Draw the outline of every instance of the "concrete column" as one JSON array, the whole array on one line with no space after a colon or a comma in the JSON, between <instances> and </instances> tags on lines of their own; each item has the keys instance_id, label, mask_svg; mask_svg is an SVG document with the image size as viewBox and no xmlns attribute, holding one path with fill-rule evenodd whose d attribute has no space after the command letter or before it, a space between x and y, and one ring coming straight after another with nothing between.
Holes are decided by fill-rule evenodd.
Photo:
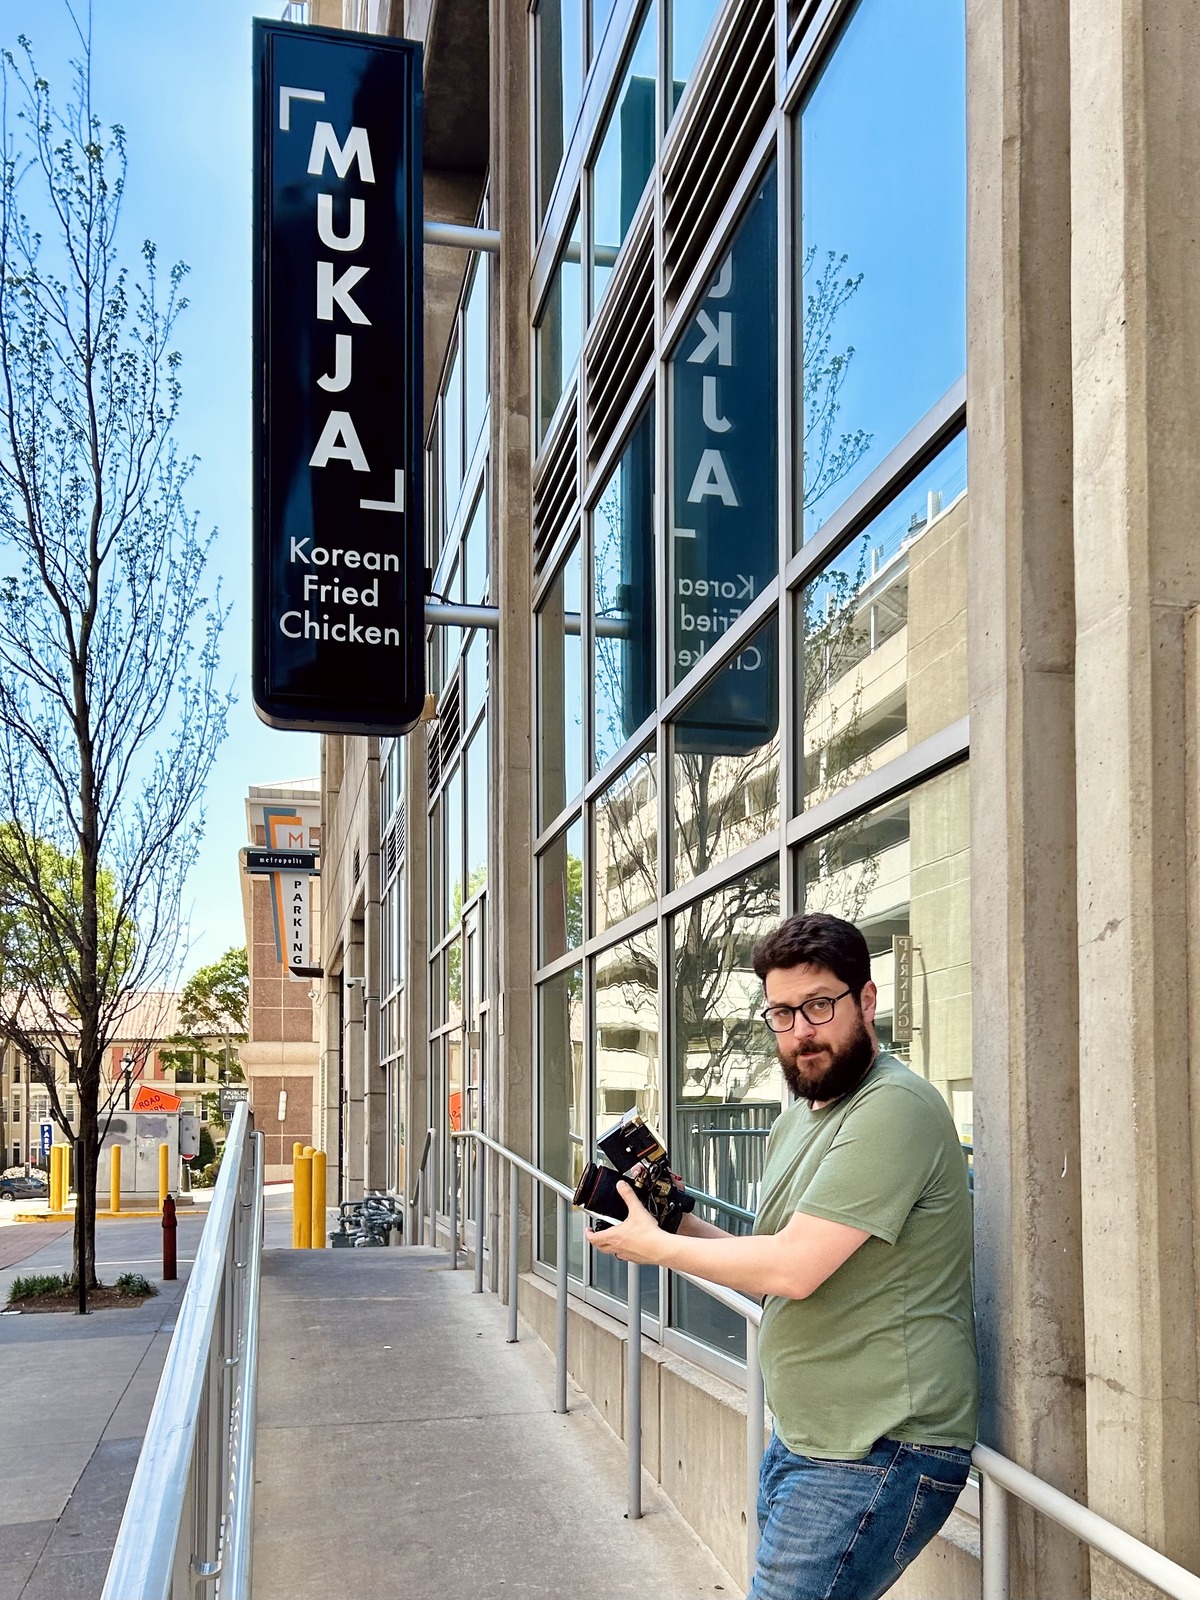
<instances>
[{"instance_id":1,"label":"concrete column","mask_svg":"<svg viewBox=\"0 0 1200 1600\"><path fill-rule=\"evenodd\" d=\"M349 923L350 937L346 945L343 987L342 1042L342 1073L346 1124L345 1129L346 1199L362 1198L366 1181L365 1052L363 963L363 924L358 918Z\"/></svg>"},{"instance_id":2,"label":"concrete column","mask_svg":"<svg viewBox=\"0 0 1200 1600\"><path fill-rule=\"evenodd\" d=\"M367 1189L386 1188L388 1139L386 1075L381 1067L380 998L382 972L381 955L380 777L379 740L373 737L367 741L364 787L360 805L364 815L361 835L366 845L362 867L364 893L363 916L365 990L364 994L364 1178Z\"/></svg>"},{"instance_id":3,"label":"concrete column","mask_svg":"<svg viewBox=\"0 0 1200 1600\"><path fill-rule=\"evenodd\" d=\"M494 589L501 616L492 665L492 769L494 774L489 944L495 964L496 1048L488 1057L489 1078L484 1087L486 1130L526 1156L533 1150L533 893L531 752L534 693L531 642L531 390L529 288L531 219L528 12L526 0L490 0L492 138L491 191L503 243L492 279L492 460L491 542ZM527 1264L531 1198L523 1185L522 1208L526 1236L521 1260ZM500 1202L507 1211L506 1184Z\"/></svg>"},{"instance_id":4,"label":"concrete column","mask_svg":"<svg viewBox=\"0 0 1200 1600\"><path fill-rule=\"evenodd\" d=\"M416 1183L415 1164L419 1159L425 1131L429 1124L429 985L427 761L427 729L422 725L406 740L405 793L406 822L405 877L406 978L403 1001L405 1063L401 1178L404 1191L411 1195Z\"/></svg>"},{"instance_id":5,"label":"concrete column","mask_svg":"<svg viewBox=\"0 0 1200 1600\"><path fill-rule=\"evenodd\" d=\"M1200 10L1192 0L1071 0L1072 310L1076 554L1080 1028L1089 1500L1093 1507L1194 1570L1200 1563L1200 1417L1197 1406L1197 1305L1193 1231L1195 1150L1188 1110L1194 1075L1189 1044L1199 997L1189 992L1188 839L1186 619L1200 600L1200 551L1195 530L1200 478L1196 433L1200 407L1200 106ZM1141 1594L1127 1576L1095 1560L1093 1595Z\"/></svg>"},{"instance_id":6,"label":"concrete column","mask_svg":"<svg viewBox=\"0 0 1200 1600\"><path fill-rule=\"evenodd\" d=\"M984 1401L980 1437L1069 1494L1085 1497L1076 962L1070 291L1070 221L1068 0L968 0L968 175L969 667L971 711L973 1029L976 1288ZM1014 1517L1013 1594L1087 1595L1087 1561L1077 1544L1022 1511Z\"/></svg>"}]
</instances>

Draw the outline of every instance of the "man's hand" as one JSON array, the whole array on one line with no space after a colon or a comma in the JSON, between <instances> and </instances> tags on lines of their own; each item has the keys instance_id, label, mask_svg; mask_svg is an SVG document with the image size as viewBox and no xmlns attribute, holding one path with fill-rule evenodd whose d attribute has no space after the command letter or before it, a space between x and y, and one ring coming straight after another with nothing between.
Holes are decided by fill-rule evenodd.
<instances>
[{"instance_id":1,"label":"man's hand","mask_svg":"<svg viewBox=\"0 0 1200 1600\"><path fill-rule=\"evenodd\" d=\"M626 1220L601 1231L585 1230L585 1237L594 1248L621 1260L644 1264L659 1264L664 1237L656 1221L641 1203L631 1185L622 1180L616 1185L630 1213Z\"/></svg>"}]
</instances>

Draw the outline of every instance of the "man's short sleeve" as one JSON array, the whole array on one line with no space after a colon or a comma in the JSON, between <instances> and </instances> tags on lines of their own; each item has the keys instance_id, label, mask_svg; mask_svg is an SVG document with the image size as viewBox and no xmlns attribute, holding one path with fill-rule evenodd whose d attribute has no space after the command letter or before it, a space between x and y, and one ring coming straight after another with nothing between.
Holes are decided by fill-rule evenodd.
<instances>
[{"instance_id":1,"label":"man's short sleeve","mask_svg":"<svg viewBox=\"0 0 1200 1600\"><path fill-rule=\"evenodd\" d=\"M903 1085L883 1082L851 1107L809 1184L796 1199L795 1210L857 1228L894 1244L908 1216L936 1168L945 1142L937 1107Z\"/></svg>"}]
</instances>

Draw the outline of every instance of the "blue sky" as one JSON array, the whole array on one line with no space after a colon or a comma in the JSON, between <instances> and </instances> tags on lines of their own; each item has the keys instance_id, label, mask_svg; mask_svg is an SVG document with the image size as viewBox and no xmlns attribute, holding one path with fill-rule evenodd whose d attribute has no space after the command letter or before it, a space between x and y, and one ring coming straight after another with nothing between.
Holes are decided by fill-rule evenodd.
<instances>
[{"instance_id":1,"label":"blue sky","mask_svg":"<svg viewBox=\"0 0 1200 1600\"><path fill-rule=\"evenodd\" d=\"M189 497L203 527L219 529L213 557L233 609L223 646L225 676L236 680L237 706L208 788L206 841L189 886L192 941L188 971L244 940L236 857L245 835L244 799L249 784L317 774L320 748L316 736L272 731L259 722L250 701L251 263L251 17L281 18L284 0L255 4L246 0L94 0L94 104L105 122L122 122L128 135L129 169L122 226L124 258L135 259L143 238L155 240L162 267L179 258L189 263L188 308L178 326L176 342L183 356L184 408L178 436L182 449L201 458ZM22 31L32 39L39 69L55 89L69 87L67 64L73 41L64 0L0 0L0 45L13 50Z\"/></svg>"}]
</instances>

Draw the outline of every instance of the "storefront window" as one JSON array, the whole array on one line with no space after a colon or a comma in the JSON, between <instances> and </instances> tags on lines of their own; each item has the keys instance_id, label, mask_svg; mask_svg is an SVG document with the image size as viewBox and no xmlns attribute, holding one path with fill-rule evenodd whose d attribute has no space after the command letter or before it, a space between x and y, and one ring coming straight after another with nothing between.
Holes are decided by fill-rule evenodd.
<instances>
[{"instance_id":1,"label":"storefront window","mask_svg":"<svg viewBox=\"0 0 1200 1600\"><path fill-rule=\"evenodd\" d=\"M584 1168L585 1107L582 967L577 965L542 984L538 989L540 1042L541 1166L553 1177L574 1188ZM540 1259L552 1266L557 1264L556 1237L556 1198L542 1188ZM583 1214L572 1210L569 1222L568 1269L572 1277L583 1278Z\"/></svg>"},{"instance_id":2,"label":"storefront window","mask_svg":"<svg viewBox=\"0 0 1200 1600\"><path fill-rule=\"evenodd\" d=\"M462 791L461 769L457 768L444 787L442 805L445 832L443 844L446 879L446 922L443 932L449 932L460 923L463 901Z\"/></svg>"},{"instance_id":3,"label":"storefront window","mask_svg":"<svg viewBox=\"0 0 1200 1600\"><path fill-rule=\"evenodd\" d=\"M653 928L606 951L595 963L595 1132L598 1139L628 1111L636 1109L656 1130L661 1130L657 932ZM627 1265L599 1252L593 1254L593 1283L596 1288L623 1299L627 1294ZM642 1309L647 1315L658 1316L658 1272L647 1268L641 1273Z\"/></svg>"},{"instance_id":4,"label":"storefront window","mask_svg":"<svg viewBox=\"0 0 1200 1600\"><path fill-rule=\"evenodd\" d=\"M583 822L579 819L552 841L539 857L539 951L541 963L546 964L581 946L584 932L583 885Z\"/></svg>"},{"instance_id":5,"label":"storefront window","mask_svg":"<svg viewBox=\"0 0 1200 1600\"><path fill-rule=\"evenodd\" d=\"M803 592L804 790L808 806L827 798L967 713L966 550L967 546L966 435L960 433Z\"/></svg>"},{"instance_id":6,"label":"storefront window","mask_svg":"<svg viewBox=\"0 0 1200 1600\"><path fill-rule=\"evenodd\" d=\"M444 394L442 420L444 512L447 530L454 519L461 491L463 472L462 456L463 446L462 373L461 351L456 351L451 364Z\"/></svg>"},{"instance_id":7,"label":"storefront window","mask_svg":"<svg viewBox=\"0 0 1200 1600\"><path fill-rule=\"evenodd\" d=\"M541 756L541 826L546 827L583 788L582 655L580 633L581 557L576 543L539 612L541 698L539 710L539 737Z\"/></svg>"},{"instance_id":8,"label":"storefront window","mask_svg":"<svg viewBox=\"0 0 1200 1600\"><path fill-rule=\"evenodd\" d=\"M773 170L757 191L731 247L671 360L671 516L668 557L671 571L671 684L677 684L777 575L777 447L776 184Z\"/></svg>"},{"instance_id":9,"label":"storefront window","mask_svg":"<svg viewBox=\"0 0 1200 1600\"><path fill-rule=\"evenodd\" d=\"M465 458L469 465L479 439L487 404L489 384L487 321L488 303L488 270L485 258L479 258L476 264L466 300L464 316L464 340L466 353L465 404Z\"/></svg>"},{"instance_id":10,"label":"storefront window","mask_svg":"<svg viewBox=\"0 0 1200 1600\"><path fill-rule=\"evenodd\" d=\"M673 724L673 831L675 884L681 885L760 839L779 825L778 627L774 620L747 643L683 710Z\"/></svg>"},{"instance_id":11,"label":"storefront window","mask_svg":"<svg viewBox=\"0 0 1200 1600\"><path fill-rule=\"evenodd\" d=\"M965 20L962 0L860 0L804 104L799 133L801 240L797 311L802 327L801 405L804 535L809 537L965 370Z\"/></svg>"},{"instance_id":12,"label":"storefront window","mask_svg":"<svg viewBox=\"0 0 1200 1600\"><path fill-rule=\"evenodd\" d=\"M653 748L642 752L603 792L594 805L593 863L595 932L600 933L654 902L658 892L657 839L658 835L657 796L657 763Z\"/></svg>"},{"instance_id":13,"label":"storefront window","mask_svg":"<svg viewBox=\"0 0 1200 1600\"><path fill-rule=\"evenodd\" d=\"M655 102L657 70L656 7L651 0L626 65L602 137L591 174L592 219L591 284L590 304L593 311L598 307L654 164L656 144L655 131Z\"/></svg>"},{"instance_id":14,"label":"storefront window","mask_svg":"<svg viewBox=\"0 0 1200 1600\"><path fill-rule=\"evenodd\" d=\"M832 912L857 924L867 941L879 997L875 1025L882 1043L936 1085L945 1097L964 1143L972 1142L971 990L970 986L969 769L965 763L803 846L801 865L804 910Z\"/></svg>"},{"instance_id":15,"label":"storefront window","mask_svg":"<svg viewBox=\"0 0 1200 1600\"><path fill-rule=\"evenodd\" d=\"M488 723L486 715L471 740L465 759L467 790L466 829L466 901L472 899L486 885L488 869L489 815L488 750Z\"/></svg>"},{"instance_id":16,"label":"storefront window","mask_svg":"<svg viewBox=\"0 0 1200 1600\"><path fill-rule=\"evenodd\" d=\"M613 476L602 493L592 515L592 568L591 599L594 628L593 767L598 770L613 756L654 710L656 689L654 497L654 415L652 406L642 417Z\"/></svg>"},{"instance_id":17,"label":"storefront window","mask_svg":"<svg viewBox=\"0 0 1200 1600\"><path fill-rule=\"evenodd\" d=\"M750 964L754 943L780 919L778 870L774 860L686 908L672 919L672 950L674 966L674 1111L669 1154L688 1187L705 1197L698 1214L733 1233L748 1230L747 1217L757 1206L768 1131L786 1100L772 1037L755 1015L761 1006L761 986ZM673 1326L739 1360L745 1354L744 1321L683 1280L672 1280Z\"/></svg>"},{"instance_id":18,"label":"storefront window","mask_svg":"<svg viewBox=\"0 0 1200 1600\"><path fill-rule=\"evenodd\" d=\"M578 360L581 340L581 274L579 213L575 211L569 240L558 263L539 317L536 322L538 417L538 444L543 440Z\"/></svg>"},{"instance_id":19,"label":"storefront window","mask_svg":"<svg viewBox=\"0 0 1200 1600\"><path fill-rule=\"evenodd\" d=\"M540 213L545 213L578 114L582 85L582 0L539 0L537 11L537 152Z\"/></svg>"}]
</instances>

